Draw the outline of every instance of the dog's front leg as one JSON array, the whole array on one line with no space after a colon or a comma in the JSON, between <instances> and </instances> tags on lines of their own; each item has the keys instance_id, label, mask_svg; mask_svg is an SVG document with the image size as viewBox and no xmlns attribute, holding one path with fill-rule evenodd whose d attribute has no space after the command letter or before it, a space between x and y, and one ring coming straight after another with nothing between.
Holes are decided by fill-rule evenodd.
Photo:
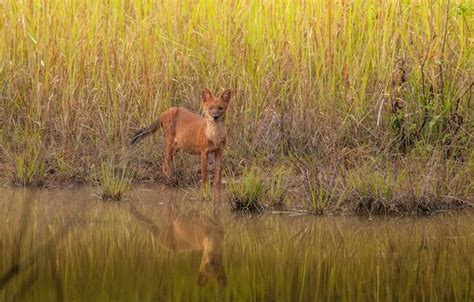
<instances>
[{"instance_id":1,"label":"dog's front leg","mask_svg":"<svg viewBox=\"0 0 474 302\"><path fill-rule=\"evenodd\" d=\"M203 188L206 184L207 180L207 176L208 172L207 169L208 159L208 155L206 151L202 151L204 152L201 152L201 178L202 186Z\"/></svg>"},{"instance_id":2,"label":"dog's front leg","mask_svg":"<svg viewBox=\"0 0 474 302\"><path fill-rule=\"evenodd\" d=\"M221 182L222 166L223 148L219 148L215 153L215 167L214 188L214 193L216 198L218 199L220 198L221 188Z\"/></svg>"}]
</instances>

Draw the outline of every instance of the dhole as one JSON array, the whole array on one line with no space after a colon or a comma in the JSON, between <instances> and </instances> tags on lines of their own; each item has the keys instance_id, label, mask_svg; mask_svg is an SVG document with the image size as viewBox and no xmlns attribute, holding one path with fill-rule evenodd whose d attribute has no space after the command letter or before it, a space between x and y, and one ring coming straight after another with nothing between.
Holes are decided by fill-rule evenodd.
<instances>
[{"instance_id":1,"label":"dhole","mask_svg":"<svg viewBox=\"0 0 474 302\"><path fill-rule=\"evenodd\" d=\"M173 158L179 150L183 150L191 154L200 155L202 186L207 182L208 173L207 169L208 155L213 152L215 156L215 167L214 190L219 197L221 186L221 169L223 153L226 142L226 137L227 133L224 123L226 111L231 97L231 90L225 90L220 97L214 97L208 89L203 89L201 94L205 117L193 113L182 107L172 107L161 114L160 118L148 127L141 129L132 136L131 141L131 145L135 144L143 138L155 132L161 126L164 135L165 145L165 160L162 166L163 173L170 179L173 175L172 166Z\"/></svg>"}]
</instances>

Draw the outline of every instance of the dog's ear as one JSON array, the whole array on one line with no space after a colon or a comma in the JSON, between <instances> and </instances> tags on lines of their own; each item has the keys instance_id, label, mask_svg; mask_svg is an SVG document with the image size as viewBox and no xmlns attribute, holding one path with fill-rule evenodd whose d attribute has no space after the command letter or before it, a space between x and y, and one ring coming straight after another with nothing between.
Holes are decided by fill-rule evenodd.
<instances>
[{"instance_id":1,"label":"dog's ear","mask_svg":"<svg viewBox=\"0 0 474 302\"><path fill-rule=\"evenodd\" d=\"M229 89L227 89L222 93L221 98L222 100L228 103L230 101L231 97L232 93L231 95L231 90Z\"/></svg>"},{"instance_id":2,"label":"dog's ear","mask_svg":"<svg viewBox=\"0 0 474 302\"><path fill-rule=\"evenodd\" d=\"M205 102L211 99L212 98L212 94L207 88L203 88L205 89L202 89L201 93L202 101Z\"/></svg>"}]
</instances>

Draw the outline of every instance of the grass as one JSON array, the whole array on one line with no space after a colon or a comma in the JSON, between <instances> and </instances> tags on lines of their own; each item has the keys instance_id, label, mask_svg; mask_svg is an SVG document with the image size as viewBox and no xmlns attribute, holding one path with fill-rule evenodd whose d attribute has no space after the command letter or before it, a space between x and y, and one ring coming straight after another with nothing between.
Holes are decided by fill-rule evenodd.
<instances>
[{"instance_id":1,"label":"grass","mask_svg":"<svg viewBox=\"0 0 474 302\"><path fill-rule=\"evenodd\" d=\"M50 185L90 182L103 160L125 147L131 133L155 120L160 113L171 105L182 105L200 113L199 91L203 86L217 92L229 87L234 94L227 117L229 135L224 165L236 176L254 164L262 171L274 171L283 166L290 178L284 189L300 199L300 204L319 212L336 207L359 209L360 199L354 198L352 206L346 206L347 198L362 196L379 204L371 211L387 209L412 209L413 202L433 203L426 209L457 207L460 200L465 205L472 203L472 184L467 184L465 171L473 171L473 110L472 103L473 75L472 20L474 7L470 1L459 0L396 2L363 1L339 2L303 1L290 4L285 2L242 0L219 3L212 1L86 1L81 3L64 1L6 1L0 2L0 166L0 176L20 185ZM157 135L123 156L136 172L134 181L165 179L160 171L162 141ZM268 144L259 144L256 134L262 123L261 113L272 107L279 117ZM197 183L194 167L197 161L185 159L179 168L178 183L185 185ZM318 167L311 165L310 179L295 172L308 170L295 163L295 157L303 162L311 157ZM431 170L424 167L436 159L436 177L423 176ZM416 182L405 181L404 172L424 179ZM366 180L354 180L362 168ZM402 187L413 195L398 194ZM370 187L373 180L382 188ZM273 175L262 175L266 182Z\"/></svg>"},{"instance_id":2,"label":"grass","mask_svg":"<svg viewBox=\"0 0 474 302\"><path fill-rule=\"evenodd\" d=\"M265 202L275 208L282 208L286 206L287 200L287 195L285 190L286 184L286 180L290 174L289 168L282 166L277 168L273 171L271 171L271 175L270 179L269 179L264 182L265 192Z\"/></svg>"},{"instance_id":3,"label":"grass","mask_svg":"<svg viewBox=\"0 0 474 302\"><path fill-rule=\"evenodd\" d=\"M262 213L264 209L262 203L262 199L264 196L265 191L264 184L255 168L245 169L242 176L240 179L235 179L226 186L226 189L233 211L253 212L258 212Z\"/></svg>"},{"instance_id":4,"label":"grass","mask_svg":"<svg viewBox=\"0 0 474 302\"><path fill-rule=\"evenodd\" d=\"M290 174L287 167L280 166L269 173L270 177L263 178L261 174L267 174L254 167L244 169L242 175L238 177L230 176L228 178L233 180L226 185L226 192L233 211L252 212L257 212L262 213L267 208L278 209L285 209L288 203L288 197L285 188L287 182L286 180Z\"/></svg>"},{"instance_id":5,"label":"grass","mask_svg":"<svg viewBox=\"0 0 474 302\"><path fill-rule=\"evenodd\" d=\"M126 169L119 169L114 165L108 162L102 162L100 168L100 174L98 178L98 184L102 191L101 195L102 199L107 200L113 200L118 201L122 199L123 194L131 189L131 174L126 171Z\"/></svg>"},{"instance_id":6,"label":"grass","mask_svg":"<svg viewBox=\"0 0 474 302\"><path fill-rule=\"evenodd\" d=\"M300 192L296 195L306 200L306 206L308 210L318 214L352 213L367 214L391 214L412 215L429 213L450 208L462 208L469 204L469 200L472 188L472 168L456 161L445 161L435 154L428 160L422 160L413 154L389 161L372 158L348 169L338 164L324 168L324 161L318 161L311 158L304 158L292 159L297 172L289 177L295 178L299 175L303 175L298 182L292 185ZM454 196L465 196L466 200L458 199Z\"/></svg>"},{"instance_id":7,"label":"grass","mask_svg":"<svg viewBox=\"0 0 474 302\"><path fill-rule=\"evenodd\" d=\"M17 141L13 142L15 145L15 149L5 153L9 163L7 174L12 183L20 186L35 185L41 185L46 177L46 169L44 161L44 152L43 143L41 140L41 135L29 135L25 132L16 134Z\"/></svg>"},{"instance_id":8,"label":"grass","mask_svg":"<svg viewBox=\"0 0 474 302\"><path fill-rule=\"evenodd\" d=\"M213 197L213 190L212 185L209 181L205 186L201 188L201 197L203 201L212 201Z\"/></svg>"}]
</instances>

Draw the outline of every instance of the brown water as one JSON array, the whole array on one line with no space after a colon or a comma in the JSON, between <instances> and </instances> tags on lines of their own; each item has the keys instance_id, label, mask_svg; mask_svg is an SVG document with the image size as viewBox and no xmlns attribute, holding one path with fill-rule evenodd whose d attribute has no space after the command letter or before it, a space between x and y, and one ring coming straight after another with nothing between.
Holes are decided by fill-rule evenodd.
<instances>
[{"instance_id":1,"label":"brown water","mask_svg":"<svg viewBox=\"0 0 474 302\"><path fill-rule=\"evenodd\" d=\"M0 219L3 223L0 229L0 300L61 301L260 301L310 301L319 300L366 301L417 300L474 301L474 212L469 210L415 218L321 217L288 213L269 213L254 217L232 214L227 207L214 207L189 192L162 187L140 188L131 193L129 200L118 203L103 202L93 195L94 188L80 188L65 190L25 190L5 188L0 189Z\"/></svg>"}]
</instances>

